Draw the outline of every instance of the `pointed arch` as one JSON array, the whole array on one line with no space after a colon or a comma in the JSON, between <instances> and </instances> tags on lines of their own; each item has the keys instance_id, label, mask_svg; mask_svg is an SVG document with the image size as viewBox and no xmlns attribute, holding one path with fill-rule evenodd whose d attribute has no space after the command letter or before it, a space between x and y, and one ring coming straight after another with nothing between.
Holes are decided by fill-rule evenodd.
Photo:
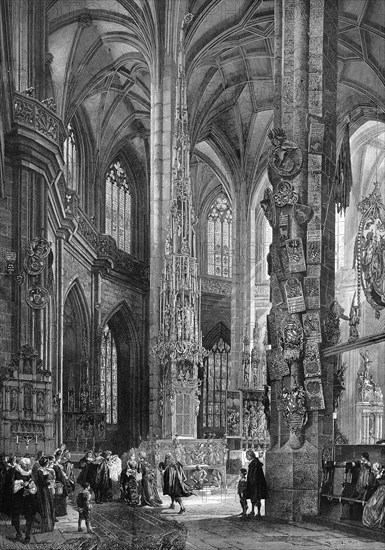
<instances>
[{"instance_id":1,"label":"pointed arch","mask_svg":"<svg viewBox=\"0 0 385 550\"><path fill-rule=\"evenodd\" d=\"M76 278L69 287L64 300L63 321L63 411L73 411L80 396L75 392L79 390L82 381L88 381L90 376L89 368L90 340L90 314L83 288L78 278Z\"/></svg>"},{"instance_id":2,"label":"pointed arch","mask_svg":"<svg viewBox=\"0 0 385 550\"><path fill-rule=\"evenodd\" d=\"M145 413L148 402L143 364L139 333L133 314L126 300L122 300L112 308L103 319L101 347L98 351L99 363L99 381L101 389L102 405L106 414L108 435L111 445L122 447L121 451L138 443L139 437L145 430L146 413Z\"/></svg>"},{"instance_id":3,"label":"pointed arch","mask_svg":"<svg viewBox=\"0 0 385 550\"><path fill-rule=\"evenodd\" d=\"M215 343L219 341L222 338L226 344L231 345L231 333L229 328L221 320L207 333L203 339L203 346L208 350L212 349Z\"/></svg>"},{"instance_id":4,"label":"pointed arch","mask_svg":"<svg viewBox=\"0 0 385 550\"><path fill-rule=\"evenodd\" d=\"M229 388L231 367L230 360L230 347L231 337L230 330L223 322L219 322L213 327L205 337L203 343L205 348L209 351L208 355L204 358L203 367L200 373L202 388L202 394L198 422L198 427L199 437L204 437L205 432L215 433L218 438L225 434L226 426L225 416L226 410L226 390Z\"/></svg>"}]
</instances>

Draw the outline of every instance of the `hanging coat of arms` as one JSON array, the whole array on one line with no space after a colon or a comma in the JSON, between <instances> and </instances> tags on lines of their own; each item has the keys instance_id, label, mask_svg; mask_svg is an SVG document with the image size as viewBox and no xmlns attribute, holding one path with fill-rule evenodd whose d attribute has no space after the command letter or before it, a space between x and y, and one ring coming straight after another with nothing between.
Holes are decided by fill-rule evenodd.
<instances>
[{"instance_id":1,"label":"hanging coat of arms","mask_svg":"<svg viewBox=\"0 0 385 550\"><path fill-rule=\"evenodd\" d=\"M298 174L301 169L303 159L301 149L294 142L287 140L285 131L281 128L274 128L267 134L272 144L273 145L269 148L268 159L269 164L274 171L282 177L289 177L291 178Z\"/></svg>"},{"instance_id":2,"label":"hanging coat of arms","mask_svg":"<svg viewBox=\"0 0 385 550\"><path fill-rule=\"evenodd\" d=\"M369 196L364 198L357 206L362 215L357 236L356 238L354 264L356 266L358 279L358 285L362 285L366 299L375 311L376 318L379 318L380 312L385 306L385 209L379 189L380 185L375 183L374 190Z\"/></svg>"}]
</instances>

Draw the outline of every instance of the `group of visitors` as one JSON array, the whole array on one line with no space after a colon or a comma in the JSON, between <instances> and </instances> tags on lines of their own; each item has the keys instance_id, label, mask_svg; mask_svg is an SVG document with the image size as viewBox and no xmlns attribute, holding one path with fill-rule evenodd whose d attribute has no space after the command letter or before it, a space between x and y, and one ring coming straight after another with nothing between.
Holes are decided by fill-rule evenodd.
<instances>
[{"instance_id":1,"label":"group of visitors","mask_svg":"<svg viewBox=\"0 0 385 550\"><path fill-rule=\"evenodd\" d=\"M158 492L156 470L147 460L146 453L142 451L138 453L138 461L136 457L135 450L131 449L130 453L122 458L123 468L120 479L121 498L131 506L144 506L159 507L163 505ZM170 509L175 509L176 502L179 506L178 514L184 514L186 510L182 498L191 496L195 491L203 488L207 478L207 473L202 466L197 465L191 476L191 480L187 481L183 466L171 453L166 453L164 460L157 465L160 472L163 495L167 495L171 498ZM267 498L267 487L262 462L258 459L253 450L247 450L246 457L249 462L248 469L242 468L240 472L240 479L238 485L238 492L242 509L242 515L246 516L248 507L247 500L251 501L251 511L248 516L261 516L261 501ZM255 506L258 510L255 515Z\"/></svg>"},{"instance_id":2,"label":"group of visitors","mask_svg":"<svg viewBox=\"0 0 385 550\"><path fill-rule=\"evenodd\" d=\"M128 459L122 470L120 481L120 486L122 499L132 506L143 506L160 507L163 503L159 495L157 484L157 476L155 468L149 463L145 451L139 451L137 461L135 452L132 448L128 455ZM186 477L183 470L183 466L176 460L171 453L167 453L163 462L158 465L159 470L161 474L163 494L170 496L171 500L170 508L175 509L175 501L180 507L179 514L186 512L181 498L192 494L192 489L186 482Z\"/></svg>"},{"instance_id":3,"label":"group of visitors","mask_svg":"<svg viewBox=\"0 0 385 550\"><path fill-rule=\"evenodd\" d=\"M0 500L1 512L10 518L16 533L15 541L22 541L20 526L20 516L24 515L26 522L25 542L29 543L33 521L38 513L40 517L40 532L48 532L53 530L57 517L67 515L66 504L66 497L75 489L75 482L73 474L73 466L68 452L64 444L52 455L46 456L40 450L34 459L29 455L22 457L18 455L12 455L7 458L3 455L0 460Z\"/></svg>"},{"instance_id":4,"label":"group of visitors","mask_svg":"<svg viewBox=\"0 0 385 550\"><path fill-rule=\"evenodd\" d=\"M64 444L51 455L46 456L40 450L35 457L13 455L9 457L0 456L0 498L1 512L9 517L16 533L15 541L21 541L20 516L24 515L26 520L25 543L29 542L33 523L39 514L38 523L41 532L53 531L57 518L67 514L67 496L75 490L74 464ZM91 492L94 492L94 500L96 504L111 501L113 497L113 481L120 482L121 498L131 506L143 506L160 507L163 503L158 493L157 472L147 459L146 452L140 451L137 456L133 448L123 459L123 470L121 460L110 451L86 451L79 463L80 472L76 481L81 487L76 500L78 512L78 530L82 532L82 522L85 521L87 532L92 533L91 522ZM202 488L207 475L204 469L198 466L193 473L192 483L188 483L182 464L171 453L167 453L163 461L158 464L163 493L171 498L170 508L175 509L175 503L179 505L179 514L184 514L186 510L182 499L192 495L194 490ZM267 495L266 483L261 463L253 451L248 450L246 456L249 461L248 470L242 468L238 488L243 516L247 511L247 499L251 501L251 516L257 506L257 515L260 515L261 502Z\"/></svg>"}]
</instances>

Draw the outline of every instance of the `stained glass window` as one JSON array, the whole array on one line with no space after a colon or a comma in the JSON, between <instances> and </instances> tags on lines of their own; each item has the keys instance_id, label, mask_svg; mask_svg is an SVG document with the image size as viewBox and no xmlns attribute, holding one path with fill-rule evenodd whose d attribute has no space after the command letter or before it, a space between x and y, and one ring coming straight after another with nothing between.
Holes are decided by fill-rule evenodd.
<instances>
[{"instance_id":1,"label":"stained glass window","mask_svg":"<svg viewBox=\"0 0 385 550\"><path fill-rule=\"evenodd\" d=\"M105 227L106 233L112 236L116 241L118 248L131 254L131 232L132 202L127 172L121 160L117 159L111 164L106 176Z\"/></svg>"},{"instance_id":2,"label":"stained glass window","mask_svg":"<svg viewBox=\"0 0 385 550\"><path fill-rule=\"evenodd\" d=\"M79 185L79 159L78 148L76 143L76 139L72 125L68 123L67 130L67 138L64 143L64 160L65 164L64 169L64 173L66 180L67 187L76 191L79 193L80 192Z\"/></svg>"},{"instance_id":3,"label":"stained glass window","mask_svg":"<svg viewBox=\"0 0 385 550\"><path fill-rule=\"evenodd\" d=\"M203 427L213 429L217 431L225 431L226 420L225 416L226 404L226 391L230 384L230 346L223 341L222 337L214 345L207 356L204 360L204 374L202 392L203 418Z\"/></svg>"},{"instance_id":4,"label":"stained glass window","mask_svg":"<svg viewBox=\"0 0 385 550\"><path fill-rule=\"evenodd\" d=\"M106 413L106 422L110 424L117 424L117 353L115 341L108 326L106 326L103 333L101 356L100 389L100 394L102 410Z\"/></svg>"},{"instance_id":5,"label":"stained glass window","mask_svg":"<svg viewBox=\"0 0 385 550\"><path fill-rule=\"evenodd\" d=\"M207 250L208 274L223 277L231 278L231 242L232 220L232 213L229 201L225 195L221 193L216 199L210 209L207 218Z\"/></svg>"}]
</instances>

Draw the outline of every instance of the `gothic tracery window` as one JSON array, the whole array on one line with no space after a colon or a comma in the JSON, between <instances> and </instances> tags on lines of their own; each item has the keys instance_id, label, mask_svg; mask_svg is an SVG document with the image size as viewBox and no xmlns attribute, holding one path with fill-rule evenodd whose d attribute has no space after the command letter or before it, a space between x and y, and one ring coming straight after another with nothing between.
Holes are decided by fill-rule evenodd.
<instances>
[{"instance_id":1,"label":"gothic tracery window","mask_svg":"<svg viewBox=\"0 0 385 550\"><path fill-rule=\"evenodd\" d=\"M132 198L126 169L120 159L116 159L110 166L106 174L105 189L105 229L106 233L112 236L116 241L118 248L128 253L131 253L132 236L131 233L132 203Z\"/></svg>"},{"instance_id":2,"label":"gothic tracery window","mask_svg":"<svg viewBox=\"0 0 385 550\"><path fill-rule=\"evenodd\" d=\"M230 347L221 337L212 347L207 357L204 358L204 374L202 390L203 420L203 427L225 432L226 420L225 416L226 408L226 391L229 387L230 365Z\"/></svg>"},{"instance_id":3,"label":"gothic tracery window","mask_svg":"<svg viewBox=\"0 0 385 550\"><path fill-rule=\"evenodd\" d=\"M100 394L102 410L106 413L106 422L109 424L117 424L117 353L116 344L110 329L107 324L103 332L101 355L100 380Z\"/></svg>"},{"instance_id":4,"label":"gothic tracery window","mask_svg":"<svg viewBox=\"0 0 385 550\"><path fill-rule=\"evenodd\" d=\"M70 122L67 127L67 138L64 143L64 160L65 164L64 171L67 187L76 191L79 193L79 157L78 148L74 131Z\"/></svg>"},{"instance_id":5,"label":"gothic tracery window","mask_svg":"<svg viewBox=\"0 0 385 550\"><path fill-rule=\"evenodd\" d=\"M210 209L207 218L207 255L208 275L213 275L223 277L231 278L231 244L232 222L232 212L230 203L227 197L222 192L215 200Z\"/></svg>"}]
</instances>

